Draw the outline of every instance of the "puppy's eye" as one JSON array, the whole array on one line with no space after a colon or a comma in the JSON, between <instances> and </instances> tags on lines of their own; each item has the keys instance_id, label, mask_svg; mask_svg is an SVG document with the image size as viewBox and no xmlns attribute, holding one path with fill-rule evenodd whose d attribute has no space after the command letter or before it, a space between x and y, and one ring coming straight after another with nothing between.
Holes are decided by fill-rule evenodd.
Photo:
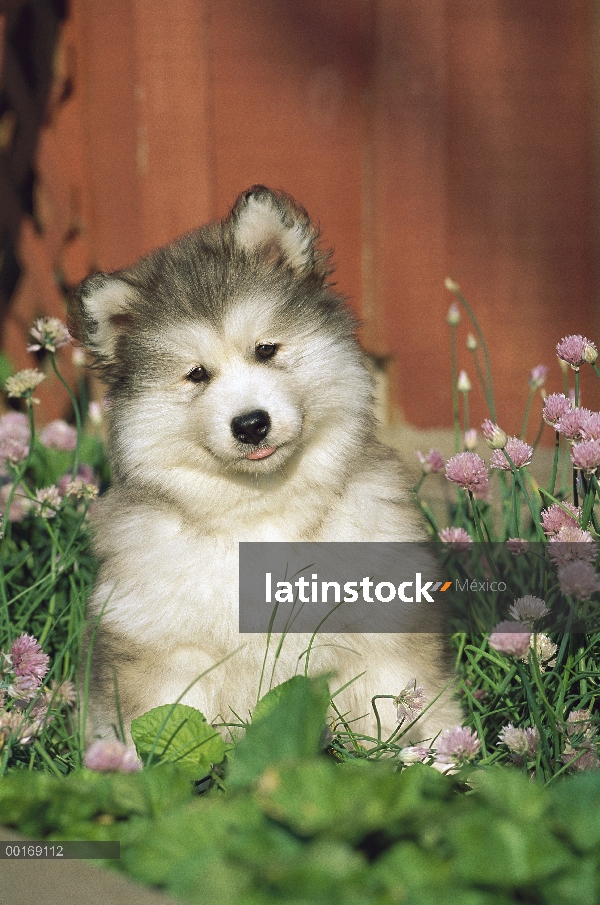
<instances>
[{"instance_id":1,"label":"puppy's eye","mask_svg":"<svg viewBox=\"0 0 600 905\"><path fill-rule=\"evenodd\" d=\"M267 360L273 358L276 353L278 349L278 344L273 344L262 343L256 345L255 350L255 354L258 360Z\"/></svg>"},{"instance_id":2,"label":"puppy's eye","mask_svg":"<svg viewBox=\"0 0 600 905\"><path fill-rule=\"evenodd\" d=\"M200 383L205 382L209 380L209 375L205 368L201 366L197 366L187 373L186 378L189 381L193 383Z\"/></svg>"}]
</instances>

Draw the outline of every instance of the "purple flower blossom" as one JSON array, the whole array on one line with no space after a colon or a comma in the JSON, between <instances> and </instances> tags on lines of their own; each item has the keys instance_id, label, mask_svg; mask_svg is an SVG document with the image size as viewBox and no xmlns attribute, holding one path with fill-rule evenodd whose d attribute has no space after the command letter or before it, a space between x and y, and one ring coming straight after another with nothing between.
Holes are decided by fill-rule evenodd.
<instances>
[{"instance_id":1,"label":"purple flower blossom","mask_svg":"<svg viewBox=\"0 0 600 905\"><path fill-rule=\"evenodd\" d=\"M14 465L25 460L29 452L29 447L28 443L21 440L10 438L0 439L0 463L5 462L9 462Z\"/></svg>"},{"instance_id":2,"label":"purple flower blossom","mask_svg":"<svg viewBox=\"0 0 600 905\"><path fill-rule=\"evenodd\" d=\"M574 561L583 561L594 563L597 556L597 547L593 537L590 532L582 530L578 525L566 525L550 538L548 549L548 554L552 561L558 566Z\"/></svg>"},{"instance_id":3,"label":"purple flower blossom","mask_svg":"<svg viewBox=\"0 0 600 905\"><path fill-rule=\"evenodd\" d=\"M127 746L122 742L116 739L108 739L97 739L87 751L84 758L84 763L87 768L100 772L135 772L142 769L142 764L134 750Z\"/></svg>"},{"instance_id":4,"label":"purple flower blossom","mask_svg":"<svg viewBox=\"0 0 600 905\"><path fill-rule=\"evenodd\" d=\"M545 533L550 536L558 533L565 526L575 526L579 527L579 520L582 514L581 509L568 502L561 503L563 504L554 503L548 509L543 511L541 516L542 526Z\"/></svg>"},{"instance_id":5,"label":"purple flower blossom","mask_svg":"<svg viewBox=\"0 0 600 905\"><path fill-rule=\"evenodd\" d=\"M21 522L32 507L32 503L22 489L18 488L13 498L9 512L9 519L13 522ZM0 512L4 511L7 502L12 488L10 484L4 484L0 489Z\"/></svg>"},{"instance_id":6,"label":"purple flower blossom","mask_svg":"<svg viewBox=\"0 0 600 905\"><path fill-rule=\"evenodd\" d=\"M510 615L519 622L528 623L538 620L550 612L544 600L536 597L527 595L516 600L509 610Z\"/></svg>"},{"instance_id":7,"label":"purple flower blossom","mask_svg":"<svg viewBox=\"0 0 600 905\"><path fill-rule=\"evenodd\" d=\"M60 507L62 498L55 484L48 487L39 489L36 491L34 504L37 512L42 518L50 519L55 517L56 513Z\"/></svg>"},{"instance_id":8,"label":"purple flower blossom","mask_svg":"<svg viewBox=\"0 0 600 905\"><path fill-rule=\"evenodd\" d=\"M559 420L568 412L573 408L573 404L570 398L562 394L555 393L548 396L544 402L543 409L543 418L546 423L552 426L556 425Z\"/></svg>"},{"instance_id":9,"label":"purple flower blossom","mask_svg":"<svg viewBox=\"0 0 600 905\"><path fill-rule=\"evenodd\" d=\"M591 411L586 421L581 430L581 435L583 440L600 440L600 413Z\"/></svg>"},{"instance_id":10,"label":"purple flower blossom","mask_svg":"<svg viewBox=\"0 0 600 905\"><path fill-rule=\"evenodd\" d=\"M561 590L565 595L574 597L580 600L587 600L595 593L600 590L600 580L591 563L581 560L576 560L562 565L558 569L558 579Z\"/></svg>"},{"instance_id":11,"label":"purple flower blossom","mask_svg":"<svg viewBox=\"0 0 600 905\"><path fill-rule=\"evenodd\" d=\"M442 763L462 763L473 759L480 750L481 744L475 731L458 726L443 731L436 745L436 759Z\"/></svg>"},{"instance_id":12,"label":"purple flower blossom","mask_svg":"<svg viewBox=\"0 0 600 905\"><path fill-rule=\"evenodd\" d=\"M576 441L580 441L583 436L583 432L592 413L588 408L576 407L565 413L555 425L555 429L569 440Z\"/></svg>"},{"instance_id":13,"label":"purple flower blossom","mask_svg":"<svg viewBox=\"0 0 600 905\"><path fill-rule=\"evenodd\" d=\"M588 709L573 710L568 716L565 725L565 729L569 738L575 735L581 735L586 738L592 738L594 734L594 729L591 720L591 711Z\"/></svg>"},{"instance_id":14,"label":"purple flower blossom","mask_svg":"<svg viewBox=\"0 0 600 905\"><path fill-rule=\"evenodd\" d=\"M416 678L409 681L393 702L397 709L397 721L400 725L406 721L413 722L422 712L426 702L426 698L424 692L424 686L416 686Z\"/></svg>"},{"instance_id":15,"label":"purple flower blossom","mask_svg":"<svg viewBox=\"0 0 600 905\"><path fill-rule=\"evenodd\" d=\"M535 366L530 373L528 382L530 387L535 390L540 388L544 385L548 371L548 367L544 365Z\"/></svg>"},{"instance_id":16,"label":"purple flower blossom","mask_svg":"<svg viewBox=\"0 0 600 905\"><path fill-rule=\"evenodd\" d=\"M495 449L491 458L491 467L507 471L512 469L503 451L505 451L513 462L514 466L518 469L530 464L533 453L533 448L523 441L515 437L509 437L504 450L499 449Z\"/></svg>"},{"instance_id":17,"label":"purple flower blossom","mask_svg":"<svg viewBox=\"0 0 600 905\"><path fill-rule=\"evenodd\" d=\"M460 527L448 527L440 530L439 534L440 540L444 543L449 545L456 552L463 552L470 548L472 540L466 530Z\"/></svg>"},{"instance_id":18,"label":"purple flower blossom","mask_svg":"<svg viewBox=\"0 0 600 905\"><path fill-rule=\"evenodd\" d=\"M25 414L18 412L10 412L0 418L0 440L9 439L28 443L30 438L30 431L28 419Z\"/></svg>"},{"instance_id":19,"label":"purple flower blossom","mask_svg":"<svg viewBox=\"0 0 600 905\"><path fill-rule=\"evenodd\" d=\"M498 744L503 744L507 746L511 752L523 757L532 758L536 756L540 740L539 732L536 727L523 729L515 728L511 722L503 728L499 734L499 740Z\"/></svg>"},{"instance_id":20,"label":"purple flower blossom","mask_svg":"<svg viewBox=\"0 0 600 905\"><path fill-rule=\"evenodd\" d=\"M516 556L526 553L530 547L529 541L519 538L511 538L505 542L510 553Z\"/></svg>"},{"instance_id":21,"label":"purple flower blossom","mask_svg":"<svg viewBox=\"0 0 600 905\"><path fill-rule=\"evenodd\" d=\"M446 464L446 478L461 487L474 493L476 491L487 493L489 479L487 469L484 462L478 454L471 452L464 452L453 456Z\"/></svg>"},{"instance_id":22,"label":"purple flower blossom","mask_svg":"<svg viewBox=\"0 0 600 905\"><path fill-rule=\"evenodd\" d=\"M521 657L528 652L530 644L531 632L527 630L524 623L504 621L496 625L489 637L488 642L491 647L500 653L510 656L517 657Z\"/></svg>"},{"instance_id":23,"label":"purple flower blossom","mask_svg":"<svg viewBox=\"0 0 600 905\"><path fill-rule=\"evenodd\" d=\"M38 694L41 682L35 675L21 675L15 677L9 684L7 688L8 694L13 698L20 701L28 702Z\"/></svg>"},{"instance_id":24,"label":"purple flower blossom","mask_svg":"<svg viewBox=\"0 0 600 905\"><path fill-rule=\"evenodd\" d=\"M575 469L582 470L589 474L595 473L596 469L600 466L600 440L584 440L573 445L571 452L571 460Z\"/></svg>"},{"instance_id":25,"label":"purple flower blossom","mask_svg":"<svg viewBox=\"0 0 600 905\"><path fill-rule=\"evenodd\" d=\"M98 489L99 483L90 465L82 464L78 467L76 481L81 481L83 485L93 485ZM71 495L67 493L68 486L73 483L71 471L61 477L58 486L58 490L61 496Z\"/></svg>"},{"instance_id":26,"label":"purple flower blossom","mask_svg":"<svg viewBox=\"0 0 600 905\"><path fill-rule=\"evenodd\" d=\"M425 763L428 759L432 757L432 749L421 746L410 746L400 750L398 757L401 762L405 764L421 763Z\"/></svg>"},{"instance_id":27,"label":"purple flower blossom","mask_svg":"<svg viewBox=\"0 0 600 905\"><path fill-rule=\"evenodd\" d=\"M431 449L427 456L424 456L420 450L416 454L421 464L423 473L425 474L432 473L438 473L444 471L444 460L441 452L435 449Z\"/></svg>"},{"instance_id":28,"label":"purple flower blossom","mask_svg":"<svg viewBox=\"0 0 600 905\"><path fill-rule=\"evenodd\" d=\"M41 433L40 440L44 446L64 451L72 451L76 448L77 440L77 432L75 428L69 425L63 419L58 419L47 425Z\"/></svg>"},{"instance_id":29,"label":"purple flower blossom","mask_svg":"<svg viewBox=\"0 0 600 905\"><path fill-rule=\"evenodd\" d=\"M41 682L48 670L49 658L43 651L34 636L23 634L12 642L10 657L12 665L12 671L17 676L33 676Z\"/></svg>"},{"instance_id":30,"label":"purple flower blossom","mask_svg":"<svg viewBox=\"0 0 600 905\"><path fill-rule=\"evenodd\" d=\"M578 370L588 359L593 358L593 354L596 350L595 345L585 337L581 335L571 335L564 338L557 344L556 348L557 356L571 366L574 370Z\"/></svg>"}]
</instances>

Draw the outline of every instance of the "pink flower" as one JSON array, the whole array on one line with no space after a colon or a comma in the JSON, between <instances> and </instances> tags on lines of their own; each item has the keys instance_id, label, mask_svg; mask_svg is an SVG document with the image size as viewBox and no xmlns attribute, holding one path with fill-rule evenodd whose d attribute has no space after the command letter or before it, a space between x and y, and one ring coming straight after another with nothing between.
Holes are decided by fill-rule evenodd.
<instances>
[{"instance_id":1,"label":"pink flower","mask_svg":"<svg viewBox=\"0 0 600 905\"><path fill-rule=\"evenodd\" d=\"M0 440L9 439L28 443L30 438L30 430L27 416L18 412L10 412L0 418Z\"/></svg>"},{"instance_id":2,"label":"pink flower","mask_svg":"<svg viewBox=\"0 0 600 905\"><path fill-rule=\"evenodd\" d=\"M118 739L104 739L96 740L85 753L84 763L87 768L100 772L110 772L114 771L125 772L135 772L142 769L142 764L134 751Z\"/></svg>"},{"instance_id":3,"label":"pink flower","mask_svg":"<svg viewBox=\"0 0 600 905\"><path fill-rule=\"evenodd\" d=\"M555 565L560 566L572 561L581 560L594 563L597 556L597 547L593 537L590 532L582 530L578 525L566 525L550 538L550 542L548 546L548 554Z\"/></svg>"},{"instance_id":4,"label":"pink flower","mask_svg":"<svg viewBox=\"0 0 600 905\"><path fill-rule=\"evenodd\" d=\"M489 419L486 419L482 425L482 430L485 440L492 449L502 449L506 446L508 438L505 432L496 424Z\"/></svg>"},{"instance_id":5,"label":"pink flower","mask_svg":"<svg viewBox=\"0 0 600 905\"><path fill-rule=\"evenodd\" d=\"M55 485L36 490L34 505L35 505L37 514L46 519L54 518L61 504L62 499L58 490Z\"/></svg>"},{"instance_id":6,"label":"pink flower","mask_svg":"<svg viewBox=\"0 0 600 905\"><path fill-rule=\"evenodd\" d=\"M440 530L439 534L440 540L444 543L449 545L455 552L463 552L468 549L473 542L466 530L460 527L448 527Z\"/></svg>"},{"instance_id":7,"label":"pink flower","mask_svg":"<svg viewBox=\"0 0 600 905\"><path fill-rule=\"evenodd\" d=\"M548 396L545 401L543 407L543 418L546 423L553 426L569 411L573 408L573 404L570 398L562 394L555 393Z\"/></svg>"},{"instance_id":8,"label":"pink flower","mask_svg":"<svg viewBox=\"0 0 600 905\"><path fill-rule=\"evenodd\" d=\"M40 688L41 680L34 675L21 675L14 678L9 684L7 690L9 695L13 698L27 702L36 696Z\"/></svg>"},{"instance_id":9,"label":"pink flower","mask_svg":"<svg viewBox=\"0 0 600 905\"><path fill-rule=\"evenodd\" d=\"M83 464L78 467L76 480L81 480L84 485L94 485L97 489L99 484L92 468L89 465ZM73 483L71 471L61 477L58 486L58 490L61 496L67 496L67 487Z\"/></svg>"},{"instance_id":10,"label":"pink flower","mask_svg":"<svg viewBox=\"0 0 600 905\"><path fill-rule=\"evenodd\" d=\"M528 383L533 390L541 388L545 382L548 371L548 367L544 365L535 366L530 373Z\"/></svg>"},{"instance_id":11,"label":"pink flower","mask_svg":"<svg viewBox=\"0 0 600 905\"><path fill-rule=\"evenodd\" d=\"M596 350L595 345L585 337L581 335L571 335L564 338L557 344L556 351L559 358L566 362L575 370L577 370L590 359L595 360L592 355Z\"/></svg>"},{"instance_id":12,"label":"pink flower","mask_svg":"<svg viewBox=\"0 0 600 905\"><path fill-rule=\"evenodd\" d=\"M77 440L77 432L75 428L69 425L63 419L58 419L47 425L40 435L40 440L44 446L64 451L71 451L76 448Z\"/></svg>"},{"instance_id":13,"label":"pink flower","mask_svg":"<svg viewBox=\"0 0 600 905\"><path fill-rule=\"evenodd\" d=\"M581 735L586 738L592 738L594 734L594 728L591 719L591 713L589 709L573 710L568 716L564 729L565 728L568 737L572 737L576 735Z\"/></svg>"},{"instance_id":14,"label":"pink flower","mask_svg":"<svg viewBox=\"0 0 600 905\"><path fill-rule=\"evenodd\" d=\"M510 553L516 556L521 555L529 551L529 543L527 540L519 538L510 538L506 543L508 549Z\"/></svg>"},{"instance_id":15,"label":"pink flower","mask_svg":"<svg viewBox=\"0 0 600 905\"><path fill-rule=\"evenodd\" d=\"M600 580L591 563L581 560L575 560L562 565L558 569L558 579L561 590L565 595L574 597L580 600L587 600L595 593L600 590Z\"/></svg>"},{"instance_id":16,"label":"pink flower","mask_svg":"<svg viewBox=\"0 0 600 905\"><path fill-rule=\"evenodd\" d=\"M600 465L600 440L585 440L573 445L571 452L571 458L574 468L585 471L588 474L593 474Z\"/></svg>"},{"instance_id":17,"label":"pink flower","mask_svg":"<svg viewBox=\"0 0 600 905\"><path fill-rule=\"evenodd\" d=\"M400 750L398 757L401 762L405 764L424 763L430 758L431 758L433 753L431 749L423 746L410 746Z\"/></svg>"},{"instance_id":18,"label":"pink flower","mask_svg":"<svg viewBox=\"0 0 600 905\"><path fill-rule=\"evenodd\" d=\"M492 453L491 462L491 467L501 469L506 471L511 470L511 467L503 451L505 451L510 457L516 469L518 469L530 464L533 453L533 448L523 441L515 437L509 437L504 450L497 449Z\"/></svg>"},{"instance_id":19,"label":"pink flower","mask_svg":"<svg viewBox=\"0 0 600 905\"><path fill-rule=\"evenodd\" d=\"M523 729L515 728L511 722L503 728L499 734L499 744L503 744L507 746L511 752L521 756L526 756L529 758L535 757L539 746L540 738L538 731L536 727Z\"/></svg>"},{"instance_id":20,"label":"pink flower","mask_svg":"<svg viewBox=\"0 0 600 905\"><path fill-rule=\"evenodd\" d=\"M478 454L471 452L464 452L453 456L446 464L446 478L463 488L472 492L478 491L483 493L487 492L489 479L487 469L484 462Z\"/></svg>"},{"instance_id":21,"label":"pink flower","mask_svg":"<svg viewBox=\"0 0 600 905\"><path fill-rule=\"evenodd\" d=\"M473 759L480 750L481 744L475 732L468 728L457 726L451 729L443 730L436 746L436 759L442 763L460 763Z\"/></svg>"},{"instance_id":22,"label":"pink flower","mask_svg":"<svg viewBox=\"0 0 600 905\"><path fill-rule=\"evenodd\" d=\"M424 456L421 451L417 451L416 455L421 463L423 474L434 473L438 473L444 471L444 460L441 452L435 449L431 449L427 456Z\"/></svg>"},{"instance_id":23,"label":"pink flower","mask_svg":"<svg viewBox=\"0 0 600 905\"><path fill-rule=\"evenodd\" d=\"M41 682L48 670L49 658L43 651L34 636L23 634L12 642L10 658L12 665L12 670L16 676L33 676Z\"/></svg>"},{"instance_id":24,"label":"pink flower","mask_svg":"<svg viewBox=\"0 0 600 905\"><path fill-rule=\"evenodd\" d=\"M569 440L577 441L581 440L588 421L592 413L591 411L585 408L578 407L572 409L564 414L556 424L555 429Z\"/></svg>"},{"instance_id":25,"label":"pink flower","mask_svg":"<svg viewBox=\"0 0 600 905\"><path fill-rule=\"evenodd\" d=\"M582 514L581 509L568 502L561 503L563 504L554 503L548 509L543 511L541 517L542 525L544 532L548 535L557 534L563 527L576 525L579 528L579 520Z\"/></svg>"},{"instance_id":26,"label":"pink flower","mask_svg":"<svg viewBox=\"0 0 600 905\"><path fill-rule=\"evenodd\" d=\"M528 623L535 621L549 614L549 610L544 600L530 595L515 600L509 611L510 615L519 622Z\"/></svg>"},{"instance_id":27,"label":"pink flower","mask_svg":"<svg viewBox=\"0 0 600 905\"><path fill-rule=\"evenodd\" d=\"M581 430L582 440L600 440L600 413L596 412L591 412Z\"/></svg>"},{"instance_id":28,"label":"pink flower","mask_svg":"<svg viewBox=\"0 0 600 905\"><path fill-rule=\"evenodd\" d=\"M521 657L528 652L530 644L531 632L527 631L524 623L504 621L496 625L488 640L489 645L498 652L510 656L517 657Z\"/></svg>"},{"instance_id":29,"label":"pink flower","mask_svg":"<svg viewBox=\"0 0 600 905\"><path fill-rule=\"evenodd\" d=\"M0 439L0 462L9 462L14 465L25 460L29 452L29 444L21 440L10 438Z\"/></svg>"},{"instance_id":30,"label":"pink flower","mask_svg":"<svg viewBox=\"0 0 600 905\"><path fill-rule=\"evenodd\" d=\"M32 507L32 503L21 488L17 488L10 507L9 513L9 517L12 522L21 522ZM0 512L4 511L7 502L12 489L11 484L4 484L0 489Z\"/></svg>"},{"instance_id":31,"label":"pink flower","mask_svg":"<svg viewBox=\"0 0 600 905\"><path fill-rule=\"evenodd\" d=\"M400 725L406 721L412 722L421 714L426 703L426 698L424 692L424 686L416 686L416 678L409 681L393 702L397 709L397 721Z\"/></svg>"}]
</instances>

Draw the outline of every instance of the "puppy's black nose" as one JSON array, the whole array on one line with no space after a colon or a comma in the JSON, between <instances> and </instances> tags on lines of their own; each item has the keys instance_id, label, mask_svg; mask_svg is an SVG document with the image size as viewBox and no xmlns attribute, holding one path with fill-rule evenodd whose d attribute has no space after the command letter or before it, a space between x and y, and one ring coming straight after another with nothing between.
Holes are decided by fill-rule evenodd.
<instances>
[{"instance_id":1,"label":"puppy's black nose","mask_svg":"<svg viewBox=\"0 0 600 905\"><path fill-rule=\"evenodd\" d=\"M255 410L235 417L232 421L231 426L232 432L235 438L241 442L247 444L257 444L266 437L270 429L271 425L270 417L266 411L262 410Z\"/></svg>"}]
</instances>

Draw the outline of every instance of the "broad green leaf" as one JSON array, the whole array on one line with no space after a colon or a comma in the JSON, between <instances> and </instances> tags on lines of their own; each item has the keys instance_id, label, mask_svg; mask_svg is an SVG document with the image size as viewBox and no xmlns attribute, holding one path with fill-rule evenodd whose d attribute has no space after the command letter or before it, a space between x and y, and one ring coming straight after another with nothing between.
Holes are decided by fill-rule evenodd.
<instances>
[{"instance_id":1,"label":"broad green leaf","mask_svg":"<svg viewBox=\"0 0 600 905\"><path fill-rule=\"evenodd\" d=\"M165 762L174 763L192 779L201 779L209 770L211 765L221 763L225 755L225 744L219 732L208 724L204 716L195 708L183 704L159 706L132 721L131 732L138 753L144 762Z\"/></svg>"},{"instance_id":2,"label":"broad green leaf","mask_svg":"<svg viewBox=\"0 0 600 905\"><path fill-rule=\"evenodd\" d=\"M240 788L254 783L268 766L285 760L306 758L318 754L330 698L326 679L297 676L284 683L262 708L262 716L248 727L246 734L237 747L227 782L228 788Z\"/></svg>"},{"instance_id":3,"label":"broad green leaf","mask_svg":"<svg viewBox=\"0 0 600 905\"><path fill-rule=\"evenodd\" d=\"M272 764L259 779L256 794L258 803L267 815L289 827L300 836L324 835L356 843L371 833L379 833L387 838L415 832L422 825L436 825L446 796L451 793L452 781L429 768L416 765L400 774L394 772L394 764L371 764L368 769L336 764L328 759L323 758L301 763Z\"/></svg>"}]
</instances>

